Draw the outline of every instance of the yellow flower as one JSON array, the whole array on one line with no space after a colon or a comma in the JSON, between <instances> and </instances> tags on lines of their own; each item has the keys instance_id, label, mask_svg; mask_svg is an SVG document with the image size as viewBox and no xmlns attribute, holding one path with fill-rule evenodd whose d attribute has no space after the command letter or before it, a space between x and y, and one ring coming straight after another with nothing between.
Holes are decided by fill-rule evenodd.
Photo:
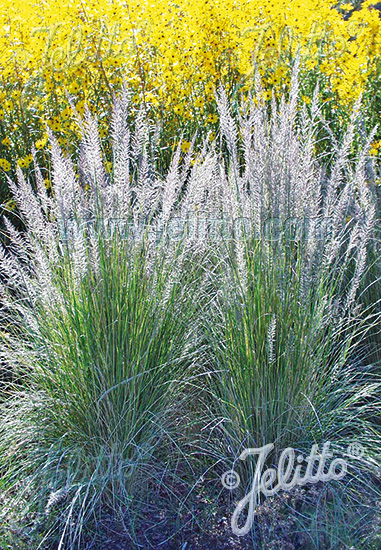
<instances>
[{"instance_id":1,"label":"yellow flower","mask_svg":"<svg viewBox=\"0 0 381 550\"><path fill-rule=\"evenodd\" d=\"M49 119L48 119L47 123L50 128L54 131L56 132L60 130L60 128L61 128L59 119L57 117L53 117Z\"/></svg>"},{"instance_id":2,"label":"yellow flower","mask_svg":"<svg viewBox=\"0 0 381 550\"><path fill-rule=\"evenodd\" d=\"M33 162L33 158L32 155L29 155L23 158L19 158L17 161L17 165L18 164L20 168L27 168Z\"/></svg>"},{"instance_id":3,"label":"yellow flower","mask_svg":"<svg viewBox=\"0 0 381 550\"><path fill-rule=\"evenodd\" d=\"M208 95L213 95L214 91L214 86L210 83L208 83L205 87L205 93Z\"/></svg>"},{"instance_id":4,"label":"yellow flower","mask_svg":"<svg viewBox=\"0 0 381 550\"><path fill-rule=\"evenodd\" d=\"M10 137L5 137L2 141L1 143L5 146L8 147L10 147L11 143L10 139L8 138Z\"/></svg>"},{"instance_id":5,"label":"yellow flower","mask_svg":"<svg viewBox=\"0 0 381 550\"><path fill-rule=\"evenodd\" d=\"M73 82L69 88L69 92L73 94L77 94L79 92L80 88L79 84L76 82Z\"/></svg>"},{"instance_id":6,"label":"yellow flower","mask_svg":"<svg viewBox=\"0 0 381 550\"><path fill-rule=\"evenodd\" d=\"M27 164L24 158L19 158L17 161L18 166L21 168L23 168L27 166Z\"/></svg>"},{"instance_id":7,"label":"yellow flower","mask_svg":"<svg viewBox=\"0 0 381 550\"><path fill-rule=\"evenodd\" d=\"M272 98L272 94L270 90L266 90L263 94L263 96L265 100L266 101L270 100Z\"/></svg>"},{"instance_id":8,"label":"yellow flower","mask_svg":"<svg viewBox=\"0 0 381 550\"><path fill-rule=\"evenodd\" d=\"M106 160L105 165L106 172L110 173L112 172L113 164L111 161L107 161Z\"/></svg>"},{"instance_id":9,"label":"yellow flower","mask_svg":"<svg viewBox=\"0 0 381 550\"><path fill-rule=\"evenodd\" d=\"M3 120L5 115L4 110L0 109L0 120Z\"/></svg>"},{"instance_id":10,"label":"yellow flower","mask_svg":"<svg viewBox=\"0 0 381 550\"><path fill-rule=\"evenodd\" d=\"M207 118L207 122L214 123L218 122L219 118L217 114L209 114Z\"/></svg>"},{"instance_id":11,"label":"yellow flower","mask_svg":"<svg viewBox=\"0 0 381 550\"><path fill-rule=\"evenodd\" d=\"M39 150L44 148L47 142L47 138L46 137L36 141L35 144L36 149Z\"/></svg>"},{"instance_id":12,"label":"yellow flower","mask_svg":"<svg viewBox=\"0 0 381 550\"><path fill-rule=\"evenodd\" d=\"M16 208L16 202L12 199L9 199L5 205L5 209L8 211L14 211Z\"/></svg>"},{"instance_id":13,"label":"yellow flower","mask_svg":"<svg viewBox=\"0 0 381 550\"><path fill-rule=\"evenodd\" d=\"M156 106L159 104L157 96L151 92L148 92L145 97L146 101L150 103L151 105Z\"/></svg>"},{"instance_id":14,"label":"yellow flower","mask_svg":"<svg viewBox=\"0 0 381 550\"><path fill-rule=\"evenodd\" d=\"M123 59L121 58L112 58L114 59L110 59L109 62L112 66L116 67L116 68L121 66L123 63Z\"/></svg>"},{"instance_id":15,"label":"yellow flower","mask_svg":"<svg viewBox=\"0 0 381 550\"><path fill-rule=\"evenodd\" d=\"M190 142L185 140L184 140L181 145L181 150L184 152L188 152L190 148Z\"/></svg>"},{"instance_id":16,"label":"yellow flower","mask_svg":"<svg viewBox=\"0 0 381 550\"><path fill-rule=\"evenodd\" d=\"M62 110L61 114L61 118L64 120L66 120L71 116L72 112L70 107L66 107Z\"/></svg>"},{"instance_id":17,"label":"yellow flower","mask_svg":"<svg viewBox=\"0 0 381 550\"><path fill-rule=\"evenodd\" d=\"M83 100L82 100L78 102L75 107L78 113L79 113L82 117L85 111L85 108L86 102Z\"/></svg>"},{"instance_id":18,"label":"yellow flower","mask_svg":"<svg viewBox=\"0 0 381 550\"><path fill-rule=\"evenodd\" d=\"M45 88L47 92L49 92L53 91L54 87L54 86L53 82L49 81L45 83Z\"/></svg>"},{"instance_id":19,"label":"yellow flower","mask_svg":"<svg viewBox=\"0 0 381 550\"><path fill-rule=\"evenodd\" d=\"M11 166L8 160L0 158L0 168L1 168L5 171L9 171L11 167Z\"/></svg>"}]
</instances>

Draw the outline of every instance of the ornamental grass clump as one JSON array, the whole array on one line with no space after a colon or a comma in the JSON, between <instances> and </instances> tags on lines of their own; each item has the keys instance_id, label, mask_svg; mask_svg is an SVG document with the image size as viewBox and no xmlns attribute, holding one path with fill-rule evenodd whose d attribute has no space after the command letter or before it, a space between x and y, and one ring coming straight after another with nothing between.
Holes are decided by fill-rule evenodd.
<instances>
[{"instance_id":1,"label":"ornamental grass clump","mask_svg":"<svg viewBox=\"0 0 381 550\"><path fill-rule=\"evenodd\" d=\"M313 444L323 445L328 440L336 451L346 456L352 442L360 444L366 453L361 461L348 459L348 473L343 485L336 487L333 500L324 489L321 498L328 498L323 512L320 506L311 505L308 514L298 520L300 530L309 534L307 548L338 548L343 541L359 544L375 544L374 533L365 527L370 509L377 515L376 502L380 492L377 483L380 441L379 419L380 365L376 358L369 360L369 334L374 339L380 328L380 305L379 280L374 274L374 254L377 249L376 200L368 158L372 134L354 160L351 149L360 115L356 104L346 135L325 168L314 153L319 106L314 95L310 114L298 108L298 92L295 72L289 100L273 103L271 113L260 103L261 91L259 81L257 98L244 105L238 127L223 92L218 101L223 154L209 170L217 175L213 183L213 197L206 197L204 207L239 222L232 226L232 241L220 240L215 249L215 265L210 291L213 296L203 321L215 375L208 387L204 387L204 408L210 411L199 446L216 459L219 468L236 468L242 482L234 494L240 498L248 494L253 483L257 458L238 460L244 449L275 444L265 466L276 465L282 450L289 446L306 457ZM359 509L367 518L362 527L355 519ZM247 505L238 525L243 526L249 512ZM310 530L321 521L320 532ZM364 504L368 496L373 505Z\"/></svg>"},{"instance_id":2,"label":"ornamental grass clump","mask_svg":"<svg viewBox=\"0 0 381 550\"><path fill-rule=\"evenodd\" d=\"M347 133L328 159L315 155L322 112L317 90L309 107L299 107L297 64L288 98L268 106L258 77L255 95L242 102L238 119L233 117L223 88L217 94L220 131L216 142L205 138L199 153L194 152L195 137L185 149L179 144L165 174L158 169L160 130L140 111L133 122L126 88L115 102L111 125L112 165L107 171L96 120L88 109L75 120L83 135L75 167L50 133L52 190L47 192L37 161L34 166L35 186L18 169L18 184L9 182L26 230L21 233L6 219L8 249L1 248L2 361L9 380L2 388L0 460L4 496L2 523L10 528L14 510L27 522L33 513L36 537L49 539L62 548L78 548L105 511L127 518L131 539L140 497L149 487L166 485L171 494L177 466L183 482L195 488L198 468L221 472L237 465L242 449L273 443L272 464L287 445L306 455L313 443L332 442L342 453L354 441L363 445L366 457L355 464L343 482L334 486L321 507L312 497L303 517L292 509L298 527L289 536L298 542L301 533L310 533L306 548L339 548L341 543L370 544L373 533L364 531L364 524L345 529L355 504L374 511L379 443L379 363L375 352L370 360L369 337L379 331L379 282L367 262L377 251L376 229L377 203L369 155L373 133L354 155L361 104L356 104ZM241 498L253 481L253 463L239 467L242 482L237 494ZM369 503L362 499L367 486ZM329 518L340 518L335 528Z\"/></svg>"},{"instance_id":3,"label":"ornamental grass clump","mask_svg":"<svg viewBox=\"0 0 381 550\"><path fill-rule=\"evenodd\" d=\"M20 514L37 513L38 523L44 532L56 536L60 549L80 544L82 535L101 512L128 508L150 482L160 483L164 471L170 472L171 453L183 396L183 385L193 361L197 342L195 327L198 288L197 261L189 261L191 252L146 230L140 219L148 220L155 213L158 223L165 223L171 209L170 187L176 184L175 169L160 185L148 161L147 125L140 121L131 137L125 125L126 100L116 101L113 123L113 179L104 171L95 120L88 111L84 121L79 120L83 133L79 179L74 167L51 135L52 175L52 194L47 193L37 164L35 168L37 190L18 171L18 184L11 184L25 227L25 233L17 232L7 220L9 248L1 253L3 281L1 287L3 336L1 350L2 360L13 380L2 389L0 461L3 475L2 485L12 497L9 506L15 506ZM4 507L2 520L10 531L9 509Z\"/></svg>"},{"instance_id":4,"label":"ornamental grass clump","mask_svg":"<svg viewBox=\"0 0 381 550\"><path fill-rule=\"evenodd\" d=\"M298 113L297 82L295 78L289 101L274 107L269 116L263 106L252 100L240 121L241 141L224 95L219 100L221 130L225 152L225 171L215 169L219 176L214 184L215 192L210 202L214 209L236 221L230 246L222 241L216 255L220 260L215 274L216 294L212 311L217 316L213 323L209 317L206 328L216 348L217 371L227 373L222 388L232 387L229 402L238 416L242 413L250 424L244 431L252 439L251 444L295 437L287 424L288 415L297 415L305 429L308 424L303 416L299 417L301 403L306 414L316 419L316 411L306 405L310 399L317 399L320 383L324 400L330 395L324 385L349 375L352 367L352 347L361 347L361 338L380 320L375 309L380 297L367 309L361 301L367 272L367 257L376 245L376 205L367 166L371 135L356 161L350 157L358 111L357 105L350 125L342 143L334 153L328 173L324 173L314 154L316 122L320 113L315 94L310 117L305 109ZM242 388L241 405L237 406L237 388ZM291 424L295 428L299 425L295 416Z\"/></svg>"}]
</instances>

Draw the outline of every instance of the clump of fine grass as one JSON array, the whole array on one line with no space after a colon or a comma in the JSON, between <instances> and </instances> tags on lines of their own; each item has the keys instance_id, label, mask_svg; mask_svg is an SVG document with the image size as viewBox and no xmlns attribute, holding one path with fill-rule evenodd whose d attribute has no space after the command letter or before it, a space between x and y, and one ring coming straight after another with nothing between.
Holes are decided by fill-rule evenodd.
<instances>
[{"instance_id":1,"label":"clump of fine grass","mask_svg":"<svg viewBox=\"0 0 381 550\"><path fill-rule=\"evenodd\" d=\"M88 112L85 122L79 120L84 133L82 149L81 181L77 182L73 166L61 152L52 135L53 196L46 194L36 165L38 187L36 193L19 171L18 185L13 187L26 227L26 234L19 234L7 220L11 243L10 252L2 251L2 265L7 281L2 287L3 321L16 324L4 334L1 356L13 373L14 380L6 388L1 414L1 453L2 487L12 496L3 512L5 522L12 507L22 515L36 512L43 530L57 540L60 548L78 546L84 533L104 510L127 510L134 501L132 517L139 510L136 503L150 480L160 485L164 470L169 475L176 422L183 398L183 383L192 364L197 342L195 327L199 274L197 265L177 242L169 242L143 228L139 218L139 192L128 189L129 180L124 162L131 162L136 178L151 177L144 172L145 140L137 135L130 146L124 120L125 103L116 103L114 123L114 173L112 182L103 171L95 121ZM141 203L147 217L157 206L152 197L150 205ZM165 217L168 211L164 196L162 203ZM160 452L166 442L166 454Z\"/></svg>"},{"instance_id":2,"label":"clump of fine grass","mask_svg":"<svg viewBox=\"0 0 381 550\"><path fill-rule=\"evenodd\" d=\"M189 279L173 283L171 266L165 267L160 257L152 263L150 274L143 250L129 251L127 243L114 240L110 247L100 246L98 272L88 269L85 277L75 285L71 264L67 265L68 273L61 277L55 307L37 300L32 309L34 326L20 326L23 341L8 348L19 362L18 373L23 381L10 389L2 417L2 464L7 467L5 479L10 486L23 480L17 498L29 493L40 511L45 507L46 516L61 508L59 519L65 523L60 533L62 540L76 540L83 523L103 507L125 507L149 478L160 478L164 467L156 451L165 441L171 446L171 424L179 413L181 380L185 369L191 364L192 313L194 308L183 288L189 290Z\"/></svg>"},{"instance_id":3,"label":"clump of fine grass","mask_svg":"<svg viewBox=\"0 0 381 550\"><path fill-rule=\"evenodd\" d=\"M306 455L313 444L331 441L342 454L353 440L363 445L366 458L353 464L344 484L339 484L321 508L307 500L297 531L311 532L308 543L313 549L324 543L338 549L343 540L370 541L361 529L342 537L348 517L343 508L364 501L365 486L372 489L371 511L377 494L375 479L379 442L379 363L366 359L370 339L379 329L377 284L367 264L375 232L376 208L367 169L370 137L356 160L351 159L358 105L342 144L334 151L328 171L314 153L320 111L316 92L309 112L299 108L296 70L289 100L274 101L269 115L257 80L257 96L242 104L239 127L233 119L224 92L219 92L220 145L206 141L195 159L191 149L181 160L181 146L177 148L167 175L157 173L155 135L141 114L133 133L128 124L128 96L116 100L112 125L113 167L111 177L105 171L96 120L87 112L84 120L77 119L83 133L79 166L74 168L51 135L53 192L48 194L36 164L36 190L18 172L18 185L10 183L27 231L21 234L6 220L10 249L1 251L3 320L2 360L13 375L1 413L0 465L3 472L2 486L8 498L2 514L7 522L13 509L25 518L37 512L42 533L63 548L76 548L104 509L131 515L131 533L138 500L151 480L160 486L172 463L197 465L200 454L207 469L238 467L241 477L240 494L245 494L253 479L253 463L237 463L242 449L275 443L269 462L275 464L280 452L289 445ZM330 522L330 510L336 510L337 529ZM226 231L225 220L233 221L232 232ZM181 426L182 414L186 414L187 426Z\"/></svg>"},{"instance_id":4,"label":"clump of fine grass","mask_svg":"<svg viewBox=\"0 0 381 550\"><path fill-rule=\"evenodd\" d=\"M354 440L366 450L362 461L350 461L347 480L334 491L337 498L326 501L321 536L331 548L339 548L344 539L371 544L370 534L357 526L348 531L347 523L360 502L369 497L372 503L364 507L376 515L379 490L377 483L380 439L379 422L379 362L364 360L371 339L378 333L380 325L378 282L375 278L372 258L376 226L376 206L367 167L367 151L371 138L355 160L351 158L351 144L354 139L358 110L356 106L347 134L334 153L329 172L322 177L321 167L314 156L315 128L314 117L320 118L316 94L309 114L297 110L297 83L295 79L289 102L282 101L279 108L274 104L270 117L260 102L260 96L244 108L238 131L224 96L220 98L221 131L224 142L224 170L217 158L212 200L205 199L205 207L239 220L228 241L221 239L215 246L215 267L210 289L213 298L204 314L204 333L210 348L208 369L216 372L204 390L203 408L205 415L197 448L215 460L220 472L235 467L240 474L241 484L236 494L241 498L249 492L253 482L256 460L239 461L243 449L275 444L266 466L276 466L281 451L289 445L307 457L313 444L323 445L328 440L341 456ZM309 540L310 547L320 547L316 533ZM336 508L337 527L329 519ZM317 507L315 521L323 513Z\"/></svg>"}]
</instances>

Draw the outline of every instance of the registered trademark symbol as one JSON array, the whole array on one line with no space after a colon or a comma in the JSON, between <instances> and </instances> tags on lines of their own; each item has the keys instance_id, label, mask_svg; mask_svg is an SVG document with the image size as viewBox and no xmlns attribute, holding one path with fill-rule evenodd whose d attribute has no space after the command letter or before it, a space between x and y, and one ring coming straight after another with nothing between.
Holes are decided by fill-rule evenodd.
<instances>
[{"instance_id":1,"label":"registered trademark symbol","mask_svg":"<svg viewBox=\"0 0 381 550\"><path fill-rule=\"evenodd\" d=\"M347 456L354 459L360 459L363 457L364 453L364 447L360 444L356 442L352 442L354 443L349 444L347 448Z\"/></svg>"}]
</instances>

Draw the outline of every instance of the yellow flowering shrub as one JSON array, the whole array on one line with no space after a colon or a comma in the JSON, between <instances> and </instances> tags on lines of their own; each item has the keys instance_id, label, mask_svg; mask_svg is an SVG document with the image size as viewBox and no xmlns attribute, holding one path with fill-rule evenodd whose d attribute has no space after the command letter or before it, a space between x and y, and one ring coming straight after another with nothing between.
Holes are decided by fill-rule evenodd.
<instances>
[{"instance_id":1,"label":"yellow flowering shrub","mask_svg":"<svg viewBox=\"0 0 381 550\"><path fill-rule=\"evenodd\" d=\"M43 149L47 125L57 134L61 143L73 143L78 133L66 95L71 93L77 112L83 115L86 101L91 110L97 113L103 125L102 135L106 136L107 128L105 123L113 95L126 80L136 109L142 104L160 118L177 128L196 119L198 124L212 128L217 121L214 99L215 90L221 83L231 92L246 92L252 86L254 66L258 67L263 79L266 100L274 93L279 95L289 82L291 61L298 51L306 86L304 98L307 103L316 78L320 76L327 98L331 96L345 109L365 88L370 76L379 74L377 61L381 52L381 24L379 13L371 1L364 2L359 10L353 10L348 2L337 8L337 3L327 0L181 0L177 2L158 0L130 0L126 1L86 0L79 3L72 0L3 0L0 21L0 156L9 146L6 137L11 135L13 146L12 151L23 168L29 165L25 159L34 144L37 149Z\"/></svg>"},{"instance_id":2,"label":"yellow flowering shrub","mask_svg":"<svg viewBox=\"0 0 381 550\"><path fill-rule=\"evenodd\" d=\"M9 171L11 167L10 163L6 159L0 158L0 167L5 171Z\"/></svg>"}]
</instances>

